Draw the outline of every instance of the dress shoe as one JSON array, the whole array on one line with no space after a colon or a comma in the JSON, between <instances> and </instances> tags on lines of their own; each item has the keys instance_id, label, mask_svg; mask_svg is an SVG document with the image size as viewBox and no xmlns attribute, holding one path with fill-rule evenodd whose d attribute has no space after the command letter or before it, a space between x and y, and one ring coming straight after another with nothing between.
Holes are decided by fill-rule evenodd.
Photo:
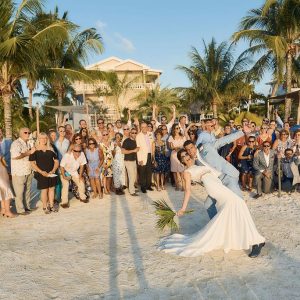
<instances>
[{"instance_id":1,"label":"dress shoe","mask_svg":"<svg viewBox=\"0 0 300 300\"><path fill-rule=\"evenodd\" d=\"M150 187L148 188L146 188L148 189L146 190L153 191L155 190L151 187Z\"/></svg>"},{"instance_id":2,"label":"dress shoe","mask_svg":"<svg viewBox=\"0 0 300 300\"><path fill-rule=\"evenodd\" d=\"M84 199L80 199L80 202L87 203L90 201L86 199L82 200Z\"/></svg>"},{"instance_id":3,"label":"dress shoe","mask_svg":"<svg viewBox=\"0 0 300 300\"><path fill-rule=\"evenodd\" d=\"M142 193L147 193L147 190L143 188L141 188Z\"/></svg>"},{"instance_id":4,"label":"dress shoe","mask_svg":"<svg viewBox=\"0 0 300 300\"><path fill-rule=\"evenodd\" d=\"M258 245L253 245L251 253L250 252L249 257L254 258L256 258L260 253L263 246L265 246L265 243L261 243Z\"/></svg>"},{"instance_id":5,"label":"dress shoe","mask_svg":"<svg viewBox=\"0 0 300 300\"><path fill-rule=\"evenodd\" d=\"M31 214L27 211L25 211L21 213L18 213L18 215L23 215L23 216Z\"/></svg>"},{"instance_id":6,"label":"dress shoe","mask_svg":"<svg viewBox=\"0 0 300 300\"><path fill-rule=\"evenodd\" d=\"M259 198L262 197L262 194L257 194L252 198L257 199Z\"/></svg>"},{"instance_id":7,"label":"dress shoe","mask_svg":"<svg viewBox=\"0 0 300 300\"><path fill-rule=\"evenodd\" d=\"M37 210L39 208L34 207L36 208L29 208L31 209L25 208L26 213L27 212L32 212Z\"/></svg>"},{"instance_id":8,"label":"dress shoe","mask_svg":"<svg viewBox=\"0 0 300 300\"><path fill-rule=\"evenodd\" d=\"M135 197L140 195L136 194L138 193L132 193L134 194L130 194L130 195Z\"/></svg>"},{"instance_id":9,"label":"dress shoe","mask_svg":"<svg viewBox=\"0 0 300 300\"><path fill-rule=\"evenodd\" d=\"M62 208L69 208L70 207L69 203L64 203L60 205Z\"/></svg>"}]
</instances>

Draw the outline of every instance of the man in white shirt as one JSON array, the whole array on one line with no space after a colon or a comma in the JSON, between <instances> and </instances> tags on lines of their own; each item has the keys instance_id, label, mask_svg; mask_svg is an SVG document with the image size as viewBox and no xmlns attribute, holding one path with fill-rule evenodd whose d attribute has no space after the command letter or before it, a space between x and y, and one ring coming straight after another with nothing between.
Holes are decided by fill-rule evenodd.
<instances>
[{"instance_id":1,"label":"man in white shirt","mask_svg":"<svg viewBox=\"0 0 300 300\"><path fill-rule=\"evenodd\" d=\"M62 188L61 207L64 208L69 208L68 193L69 185L70 179L77 185L80 199L81 202L87 203L88 201L85 194L85 187L83 175L84 166L87 162L84 154L80 145L74 145L72 150L70 153L66 153L63 157L60 163L60 168L62 184ZM78 171L79 168L79 173Z\"/></svg>"},{"instance_id":2,"label":"man in white shirt","mask_svg":"<svg viewBox=\"0 0 300 300\"><path fill-rule=\"evenodd\" d=\"M255 178L257 189L257 195L254 196L255 200L256 199L262 196L262 182L264 185L264 193L270 193L273 177L274 170L275 154L274 150L270 149L271 145L269 141L264 141L262 145L263 146L263 150L259 151L254 157L253 163L253 167L255 171Z\"/></svg>"},{"instance_id":3,"label":"man in white shirt","mask_svg":"<svg viewBox=\"0 0 300 300\"><path fill-rule=\"evenodd\" d=\"M11 166L12 182L15 194L16 195L15 200L16 210L18 214L22 215L26 215L30 213L30 200L31 185L33 176L31 166L29 159L29 155L35 152L35 147L32 148L29 143L30 129L26 128L21 128L19 132L19 138L12 143L10 151L11 155Z\"/></svg>"},{"instance_id":4,"label":"man in white shirt","mask_svg":"<svg viewBox=\"0 0 300 300\"><path fill-rule=\"evenodd\" d=\"M137 153L138 168L140 179L141 186L141 190L143 193L147 193L147 190L154 191L151 187L152 171L151 165L152 159L152 145L153 141L150 138L148 134L148 130L147 123L144 122L140 124L141 132L137 135L136 139L136 143L139 150Z\"/></svg>"}]
</instances>

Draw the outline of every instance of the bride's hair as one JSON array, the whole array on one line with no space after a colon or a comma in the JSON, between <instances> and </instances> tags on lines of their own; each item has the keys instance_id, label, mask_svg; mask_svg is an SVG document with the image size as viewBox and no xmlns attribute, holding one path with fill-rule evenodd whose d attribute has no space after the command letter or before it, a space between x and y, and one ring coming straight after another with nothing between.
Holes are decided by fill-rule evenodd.
<instances>
[{"instance_id":1,"label":"bride's hair","mask_svg":"<svg viewBox=\"0 0 300 300\"><path fill-rule=\"evenodd\" d=\"M185 152L187 151L185 149L180 149L177 153L177 158L181 164L182 163L184 166L185 164L186 163L182 162L182 158L181 155L184 151Z\"/></svg>"}]
</instances>

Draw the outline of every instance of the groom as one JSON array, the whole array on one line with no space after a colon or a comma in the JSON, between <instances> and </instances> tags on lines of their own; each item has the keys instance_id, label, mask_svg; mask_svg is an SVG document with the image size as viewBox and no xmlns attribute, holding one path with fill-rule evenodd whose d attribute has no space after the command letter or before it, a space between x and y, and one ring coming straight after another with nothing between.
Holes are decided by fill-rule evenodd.
<instances>
[{"instance_id":1,"label":"groom","mask_svg":"<svg viewBox=\"0 0 300 300\"><path fill-rule=\"evenodd\" d=\"M217 171L221 173L219 176L223 184L235 193L242 198L243 196L238 183L239 179L239 171L230 163L220 156L217 150L223 146L227 144L231 143L246 134L250 132L251 128L244 126L243 131L238 131L236 132L218 139L204 138L201 139L201 144L197 145L199 150L199 153L197 149L191 141L187 141L184 143L184 147L188 154L195 159L196 165L207 165L213 168ZM208 214L211 220L215 216L217 212L215 204L216 204L216 200L208 197L205 202L205 206L207 210ZM209 127L205 129L209 132ZM197 144L199 141L197 139Z\"/></svg>"}]
</instances>

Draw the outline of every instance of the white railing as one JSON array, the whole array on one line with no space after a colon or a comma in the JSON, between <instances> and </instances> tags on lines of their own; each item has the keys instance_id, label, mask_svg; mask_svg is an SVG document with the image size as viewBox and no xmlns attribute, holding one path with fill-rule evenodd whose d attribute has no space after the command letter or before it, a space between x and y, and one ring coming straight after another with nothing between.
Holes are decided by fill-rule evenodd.
<instances>
[{"instance_id":1,"label":"white railing","mask_svg":"<svg viewBox=\"0 0 300 300\"><path fill-rule=\"evenodd\" d=\"M98 89L105 90L110 90L110 88L108 84L107 83L87 84L79 82L73 84L73 87L77 93L82 92L86 92L86 93L90 92L94 92ZM129 85L130 90L131 89L136 89L140 90L147 89L153 89L157 86L156 85L155 83L133 83Z\"/></svg>"}]
</instances>

